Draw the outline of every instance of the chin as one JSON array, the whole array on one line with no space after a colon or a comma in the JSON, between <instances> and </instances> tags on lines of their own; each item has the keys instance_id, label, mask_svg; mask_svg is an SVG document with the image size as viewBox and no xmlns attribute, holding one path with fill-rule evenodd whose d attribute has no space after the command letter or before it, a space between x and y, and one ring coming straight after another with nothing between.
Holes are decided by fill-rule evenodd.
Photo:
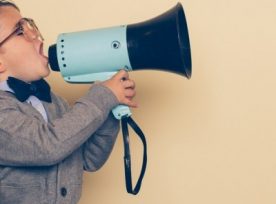
<instances>
[{"instance_id":1,"label":"chin","mask_svg":"<svg viewBox=\"0 0 276 204\"><path fill-rule=\"evenodd\" d=\"M48 68L48 71L44 74L43 78L46 77L48 77L50 74L50 70Z\"/></svg>"},{"instance_id":2,"label":"chin","mask_svg":"<svg viewBox=\"0 0 276 204\"><path fill-rule=\"evenodd\" d=\"M47 66L43 66L41 70L43 70L42 74L41 72L41 77L44 78L48 76L49 76L50 72L50 70L48 66L47 64Z\"/></svg>"},{"instance_id":3,"label":"chin","mask_svg":"<svg viewBox=\"0 0 276 204\"><path fill-rule=\"evenodd\" d=\"M30 81L34 81L39 80L43 78L47 78L45 77L49 76L50 72L50 70L46 70L45 72L45 68L43 71L39 72L38 72L34 75L37 75L32 77L34 78Z\"/></svg>"}]
</instances>

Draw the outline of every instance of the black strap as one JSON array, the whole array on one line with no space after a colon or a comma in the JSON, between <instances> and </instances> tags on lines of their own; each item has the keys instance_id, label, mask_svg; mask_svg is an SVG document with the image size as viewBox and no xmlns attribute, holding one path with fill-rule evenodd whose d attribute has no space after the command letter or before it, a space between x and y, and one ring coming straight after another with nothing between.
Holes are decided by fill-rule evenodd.
<instances>
[{"instance_id":1,"label":"black strap","mask_svg":"<svg viewBox=\"0 0 276 204\"><path fill-rule=\"evenodd\" d=\"M145 173L147 162L147 145L145 137L142 131L139 127L134 121L131 117L125 117L121 120L124 145L124 158L125 174L126 188L128 193L135 195L139 192L143 178ZM140 138L143 144L144 148L143 158L143 162L139 178L138 179L137 183L134 189L132 187L131 163L131 157L129 145L129 140L128 123Z\"/></svg>"}]
</instances>

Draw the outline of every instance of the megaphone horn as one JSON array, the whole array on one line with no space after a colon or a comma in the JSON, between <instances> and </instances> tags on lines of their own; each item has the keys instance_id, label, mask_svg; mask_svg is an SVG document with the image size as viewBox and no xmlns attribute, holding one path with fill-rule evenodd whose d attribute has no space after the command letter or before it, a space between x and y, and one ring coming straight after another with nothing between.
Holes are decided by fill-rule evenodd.
<instances>
[{"instance_id":1,"label":"megaphone horn","mask_svg":"<svg viewBox=\"0 0 276 204\"><path fill-rule=\"evenodd\" d=\"M189 39L187 26L183 9L181 4L179 2L175 7L164 13L150 20L136 24L129 25L127 31L128 52L133 70L147 68L156 68L161 70L175 72L190 78L191 76L191 56Z\"/></svg>"}]
</instances>

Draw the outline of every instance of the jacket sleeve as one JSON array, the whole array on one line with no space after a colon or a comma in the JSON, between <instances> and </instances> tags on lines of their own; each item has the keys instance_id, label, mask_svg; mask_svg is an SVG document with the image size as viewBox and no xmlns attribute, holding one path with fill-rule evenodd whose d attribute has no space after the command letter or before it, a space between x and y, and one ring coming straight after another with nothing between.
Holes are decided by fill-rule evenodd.
<instances>
[{"instance_id":1,"label":"jacket sleeve","mask_svg":"<svg viewBox=\"0 0 276 204\"><path fill-rule=\"evenodd\" d=\"M102 167L102 166L107 160L112 150L118 134L119 130L119 120L115 119L115 117L111 113L108 118L100 128L84 143L83 148L83 160L84 170L89 171L95 171Z\"/></svg>"},{"instance_id":2,"label":"jacket sleeve","mask_svg":"<svg viewBox=\"0 0 276 204\"><path fill-rule=\"evenodd\" d=\"M0 165L11 166L46 166L56 164L60 162L85 143L88 138L102 125L107 118L111 109L118 105L118 101L114 94L107 88L99 84L92 86L92 87L85 96L78 100L73 107L60 118L48 123L37 118L28 116L20 110L16 102L17 101L7 97L0 97Z\"/></svg>"}]
</instances>

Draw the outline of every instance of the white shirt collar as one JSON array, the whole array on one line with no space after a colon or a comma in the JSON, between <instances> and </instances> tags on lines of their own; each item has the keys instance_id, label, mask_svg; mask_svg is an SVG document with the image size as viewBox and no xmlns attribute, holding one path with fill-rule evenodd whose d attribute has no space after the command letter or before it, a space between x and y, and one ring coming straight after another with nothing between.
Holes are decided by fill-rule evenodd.
<instances>
[{"instance_id":1,"label":"white shirt collar","mask_svg":"<svg viewBox=\"0 0 276 204\"><path fill-rule=\"evenodd\" d=\"M1 81L0 84L0 90L7 91L14 93L14 92L9 86L7 83L7 81Z\"/></svg>"}]
</instances>

